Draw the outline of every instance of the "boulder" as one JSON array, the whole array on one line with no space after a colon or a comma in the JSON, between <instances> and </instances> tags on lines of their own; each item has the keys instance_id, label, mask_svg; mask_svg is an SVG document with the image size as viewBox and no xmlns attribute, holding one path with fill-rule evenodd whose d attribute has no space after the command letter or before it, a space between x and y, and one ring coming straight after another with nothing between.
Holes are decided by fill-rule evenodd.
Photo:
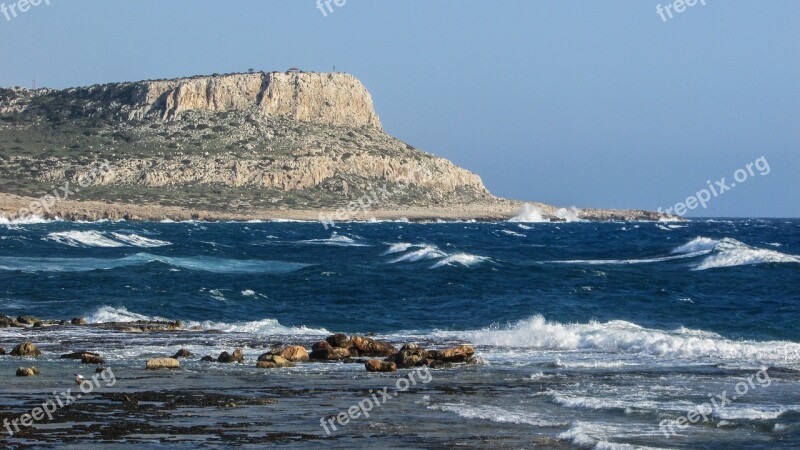
<instances>
[{"instance_id":1,"label":"boulder","mask_svg":"<svg viewBox=\"0 0 800 450\"><path fill-rule=\"evenodd\" d=\"M424 365L426 364L426 360L431 359L431 353L420 346L416 344L409 344L402 347L401 349L397 354L390 358L401 368L409 368Z\"/></svg>"},{"instance_id":2,"label":"boulder","mask_svg":"<svg viewBox=\"0 0 800 450\"><path fill-rule=\"evenodd\" d=\"M208 355L209 356L203 356L205 357L201 358L201 361L206 362L214 362L215 360L212 356Z\"/></svg>"},{"instance_id":3,"label":"boulder","mask_svg":"<svg viewBox=\"0 0 800 450\"><path fill-rule=\"evenodd\" d=\"M99 357L100 355L96 353L85 351L80 351L67 354L62 354L59 358L66 359L76 359L74 360L82 359L85 357Z\"/></svg>"},{"instance_id":4,"label":"boulder","mask_svg":"<svg viewBox=\"0 0 800 450\"><path fill-rule=\"evenodd\" d=\"M388 343L383 341L378 341L371 338L359 336L354 336L351 340L354 348L355 348L360 356L377 357L384 357L391 356L397 353L397 349Z\"/></svg>"},{"instance_id":5,"label":"boulder","mask_svg":"<svg viewBox=\"0 0 800 450\"><path fill-rule=\"evenodd\" d=\"M5 348L0 347L0 356L6 355L6 351Z\"/></svg>"},{"instance_id":6,"label":"boulder","mask_svg":"<svg viewBox=\"0 0 800 450\"><path fill-rule=\"evenodd\" d=\"M176 354L172 357L176 359L181 358L188 358L194 356L191 352L186 349L181 349L176 352Z\"/></svg>"},{"instance_id":7,"label":"boulder","mask_svg":"<svg viewBox=\"0 0 800 450\"><path fill-rule=\"evenodd\" d=\"M445 362L465 362L474 355L475 351L473 346L469 345L461 345L454 348L430 352L432 359Z\"/></svg>"},{"instance_id":8,"label":"boulder","mask_svg":"<svg viewBox=\"0 0 800 450\"><path fill-rule=\"evenodd\" d=\"M351 356L349 349L343 348L333 347L328 344L327 346L319 346L318 350L313 350L310 355L310 359L315 360L341 360L347 358Z\"/></svg>"},{"instance_id":9,"label":"boulder","mask_svg":"<svg viewBox=\"0 0 800 450\"><path fill-rule=\"evenodd\" d=\"M13 320L7 317L0 317L0 328L8 328L13 326Z\"/></svg>"},{"instance_id":10,"label":"boulder","mask_svg":"<svg viewBox=\"0 0 800 450\"><path fill-rule=\"evenodd\" d=\"M84 355L81 359L81 363L84 364L96 364L100 365L105 364L105 363L104 359L99 356L95 355Z\"/></svg>"},{"instance_id":11,"label":"boulder","mask_svg":"<svg viewBox=\"0 0 800 450\"><path fill-rule=\"evenodd\" d=\"M40 374L40 371L35 367L31 367L29 368L19 367L16 372L16 376L21 377L28 377L35 376Z\"/></svg>"},{"instance_id":12,"label":"boulder","mask_svg":"<svg viewBox=\"0 0 800 450\"><path fill-rule=\"evenodd\" d=\"M275 368L294 367L294 364L282 357L278 355L274 355L264 354L259 359L256 366L258 368L270 369Z\"/></svg>"},{"instance_id":13,"label":"boulder","mask_svg":"<svg viewBox=\"0 0 800 450\"><path fill-rule=\"evenodd\" d=\"M365 363L366 370L369 372L396 372L398 367L394 362L390 362L378 360L370 360Z\"/></svg>"},{"instance_id":14,"label":"boulder","mask_svg":"<svg viewBox=\"0 0 800 450\"><path fill-rule=\"evenodd\" d=\"M308 361L310 357L308 352L304 347L296 345L292 345L271 351L270 354L279 356L291 362L301 362Z\"/></svg>"},{"instance_id":15,"label":"boulder","mask_svg":"<svg viewBox=\"0 0 800 450\"><path fill-rule=\"evenodd\" d=\"M16 321L20 324L27 325L32 325L35 323L40 321L36 318L32 316L19 316Z\"/></svg>"},{"instance_id":16,"label":"boulder","mask_svg":"<svg viewBox=\"0 0 800 450\"><path fill-rule=\"evenodd\" d=\"M16 346L11 352L11 356L28 357L36 357L42 354L40 350L31 342L26 342Z\"/></svg>"},{"instance_id":17,"label":"boulder","mask_svg":"<svg viewBox=\"0 0 800 450\"><path fill-rule=\"evenodd\" d=\"M352 347L352 342L350 338L345 334L338 333L338 334L333 335L326 338L326 342L327 342L333 347L344 348L348 348Z\"/></svg>"},{"instance_id":18,"label":"boulder","mask_svg":"<svg viewBox=\"0 0 800 450\"><path fill-rule=\"evenodd\" d=\"M244 355L241 349L236 349L231 355L227 352L222 352L218 358L218 362L223 363L244 363Z\"/></svg>"},{"instance_id":19,"label":"boulder","mask_svg":"<svg viewBox=\"0 0 800 450\"><path fill-rule=\"evenodd\" d=\"M87 325L87 321L86 320L82 318L77 317L72 319L71 318L70 324L76 326L82 326Z\"/></svg>"},{"instance_id":20,"label":"boulder","mask_svg":"<svg viewBox=\"0 0 800 450\"><path fill-rule=\"evenodd\" d=\"M43 322L41 321L37 321L32 324L33 328L40 328L44 326Z\"/></svg>"},{"instance_id":21,"label":"boulder","mask_svg":"<svg viewBox=\"0 0 800 450\"><path fill-rule=\"evenodd\" d=\"M172 358L154 358L156 359L151 359L146 362L146 370L171 369L175 369L180 368L180 363L178 359Z\"/></svg>"}]
</instances>

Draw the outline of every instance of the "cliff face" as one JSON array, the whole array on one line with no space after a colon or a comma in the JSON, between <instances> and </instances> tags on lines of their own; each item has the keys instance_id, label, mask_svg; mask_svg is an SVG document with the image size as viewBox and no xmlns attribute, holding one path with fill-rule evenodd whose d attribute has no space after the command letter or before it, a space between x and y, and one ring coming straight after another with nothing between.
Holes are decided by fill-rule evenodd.
<instances>
[{"instance_id":1,"label":"cliff face","mask_svg":"<svg viewBox=\"0 0 800 450\"><path fill-rule=\"evenodd\" d=\"M255 109L268 116L284 116L294 120L353 127L370 126L382 130L381 123L375 111L370 94L360 81L351 75L336 73L282 73L272 72L196 77L170 80L115 84L74 90L76 95L85 97L88 101L114 99L120 103L118 109L120 113L126 113L128 119L141 119L157 113L162 120L173 120L186 111L207 111L214 112Z\"/></svg>"}]
</instances>

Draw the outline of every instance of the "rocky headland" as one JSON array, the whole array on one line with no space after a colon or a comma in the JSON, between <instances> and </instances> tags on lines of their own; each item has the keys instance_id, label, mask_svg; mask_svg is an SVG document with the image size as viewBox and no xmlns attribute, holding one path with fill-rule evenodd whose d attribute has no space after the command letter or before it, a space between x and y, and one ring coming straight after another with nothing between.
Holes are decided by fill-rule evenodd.
<instances>
[{"instance_id":1,"label":"rocky headland","mask_svg":"<svg viewBox=\"0 0 800 450\"><path fill-rule=\"evenodd\" d=\"M368 90L352 74L257 72L109 84L61 90L0 89L0 214L14 218L27 214L71 220L126 219L131 220L261 220L280 219L317 220L335 213L337 220L395 219L423 220L448 219L504 220L517 215L524 203L492 196L479 176L385 134ZM576 217L588 220L659 220L660 214L645 211L579 210ZM545 219L564 220L554 205L532 204Z\"/></svg>"}]
</instances>

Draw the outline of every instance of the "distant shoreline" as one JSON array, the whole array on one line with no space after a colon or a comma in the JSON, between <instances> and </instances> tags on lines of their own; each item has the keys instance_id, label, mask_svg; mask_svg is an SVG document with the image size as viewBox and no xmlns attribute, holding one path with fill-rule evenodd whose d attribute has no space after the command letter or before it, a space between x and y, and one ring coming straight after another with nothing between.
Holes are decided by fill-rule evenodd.
<instances>
[{"instance_id":1,"label":"distant shoreline","mask_svg":"<svg viewBox=\"0 0 800 450\"><path fill-rule=\"evenodd\" d=\"M60 219L70 221L126 220L135 221L182 221L197 220L213 222L218 221L278 221L282 220L313 221L322 222L323 218L332 218L336 222L380 220L394 220L425 221L448 220L503 221L514 218L526 203L512 200L499 200L495 203L428 207L407 207L403 208L348 211L341 212L334 209L265 209L238 211L219 211L199 210L176 206L152 205L138 205L97 201L67 201L59 202L41 215L46 219ZM664 217L656 212L635 210L582 209L580 219L594 221L657 221ZM0 193L0 215L9 218L15 216L18 211L29 206L36 198ZM547 216L552 216L557 209L553 206L537 203L527 203L539 209Z\"/></svg>"}]
</instances>

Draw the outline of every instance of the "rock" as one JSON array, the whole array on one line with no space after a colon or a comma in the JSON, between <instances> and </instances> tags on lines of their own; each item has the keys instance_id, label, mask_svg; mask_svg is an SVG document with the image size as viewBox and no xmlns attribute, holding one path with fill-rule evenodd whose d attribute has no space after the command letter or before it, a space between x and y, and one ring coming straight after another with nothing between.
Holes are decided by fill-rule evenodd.
<instances>
[{"instance_id":1,"label":"rock","mask_svg":"<svg viewBox=\"0 0 800 450\"><path fill-rule=\"evenodd\" d=\"M20 324L27 325L33 325L34 323L39 321L40 320L32 316L19 316L16 321Z\"/></svg>"},{"instance_id":2,"label":"rock","mask_svg":"<svg viewBox=\"0 0 800 450\"><path fill-rule=\"evenodd\" d=\"M260 357L257 363L256 367L261 368L268 369L275 368L294 367L294 364L282 357L278 355L273 355L265 354Z\"/></svg>"},{"instance_id":3,"label":"rock","mask_svg":"<svg viewBox=\"0 0 800 450\"><path fill-rule=\"evenodd\" d=\"M319 345L317 349L312 351L310 355L310 359L315 360L339 360L347 358L351 356L350 351L345 348L335 348L326 343L325 342L326 346Z\"/></svg>"},{"instance_id":4,"label":"rock","mask_svg":"<svg viewBox=\"0 0 800 450\"><path fill-rule=\"evenodd\" d=\"M328 350L332 348L332 346L326 341L319 341L312 345L312 352L314 352L322 350Z\"/></svg>"},{"instance_id":5,"label":"rock","mask_svg":"<svg viewBox=\"0 0 800 450\"><path fill-rule=\"evenodd\" d=\"M156 359L151 359L146 362L146 370L170 369L180 368L180 363L178 359L172 358L154 358Z\"/></svg>"},{"instance_id":6,"label":"rock","mask_svg":"<svg viewBox=\"0 0 800 450\"><path fill-rule=\"evenodd\" d=\"M6 351L5 348L0 347L0 356L6 355Z\"/></svg>"},{"instance_id":7,"label":"rock","mask_svg":"<svg viewBox=\"0 0 800 450\"><path fill-rule=\"evenodd\" d=\"M42 354L40 350L31 342L26 342L16 346L11 352L11 356L28 357L37 357Z\"/></svg>"},{"instance_id":8,"label":"rock","mask_svg":"<svg viewBox=\"0 0 800 450\"><path fill-rule=\"evenodd\" d=\"M365 363L366 370L369 372L396 372L398 367L394 362L390 362L378 360L370 360Z\"/></svg>"},{"instance_id":9,"label":"rock","mask_svg":"<svg viewBox=\"0 0 800 450\"><path fill-rule=\"evenodd\" d=\"M186 349L181 349L176 352L176 354L172 357L176 359L181 358L188 358L194 356L191 352Z\"/></svg>"},{"instance_id":10,"label":"rock","mask_svg":"<svg viewBox=\"0 0 800 450\"><path fill-rule=\"evenodd\" d=\"M108 370L108 368L104 367L97 367L96 369L96 373L102 373Z\"/></svg>"},{"instance_id":11,"label":"rock","mask_svg":"<svg viewBox=\"0 0 800 450\"><path fill-rule=\"evenodd\" d=\"M475 351L473 346L469 345L461 345L454 348L430 352L433 359L445 362L466 362L469 358L473 356Z\"/></svg>"},{"instance_id":12,"label":"rock","mask_svg":"<svg viewBox=\"0 0 800 450\"><path fill-rule=\"evenodd\" d=\"M244 363L244 357L243 353L241 349L236 349L231 355L227 352L222 352L218 358L218 362L223 363Z\"/></svg>"},{"instance_id":13,"label":"rock","mask_svg":"<svg viewBox=\"0 0 800 450\"><path fill-rule=\"evenodd\" d=\"M308 361L310 357L306 349L302 346L292 345L268 352L272 355L276 355L286 359L291 362L301 362Z\"/></svg>"},{"instance_id":14,"label":"rock","mask_svg":"<svg viewBox=\"0 0 800 450\"><path fill-rule=\"evenodd\" d=\"M326 340L332 347L344 348L348 348L352 347L352 341L347 335L339 333L328 337Z\"/></svg>"},{"instance_id":15,"label":"rock","mask_svg":"<svg viewBox=\"0 0 800 450\"><path fill-rule=\"evenodd\" d=\"M72 319L71 318L70 324L76 326L82 326L87 325L87 321L86 320L82 318L77 317Z\"/></svg>"},{"instance_id":16,"label":"rock","mask_svg":"<svg viewBox=\"0 0 800 450\"><path fill-rule=\"evenodd\" d=\"M44 326L43 322L41 321L37 321L32 324L33 328L40 328Z\"/></svg>"},{"instance_id":17,"label":"rock","mask_svg":"<svg viewBox=\"0 0 800 450\"><path fill-rule=\"evenodd\" d=\"M21 377L28 377L35 376L40 374L40 371L35 367L31 367L29 368L19 367L16 372L16 376Z\"/></svg>"},{"instance_id":18,"label":"rock","mask_svg":"<svg viewBox=\"0 0 800 450\"><path fill-rule=\"evenodd\" d=\"M400 368L409 368L424 365L426 364L426 360L431 359L431 352L426 351L425 349L416 344L410 344L402 347L400 351L391 358Z\"/></svg>"},{"instance_id":19,"label":"rock","mask_svg":"<svg viewBox=\"0 0 800 450\"><path fill-rule=\"evenodd\" d=\"M99 357L100 355L96 353L85 351L80 351L67 354L62 354L59 358L66 359L76 359L74 360L82 359L85 357Z\"/></svg>"},{"instance_id":20,"label":"rock","mask_svg":"<svg viewBox=\"0 0 800 450\"><path fill-rule=\"evenodd\" d=\"M212 356L208 355L210 356L204 356L202 359L201 357L201 361L206 362L214 362L215 360Z\"/></svg>"},{"instance_id":21,"label":"rock","mask_svg":"<svg viewBox=\"0 0 800 450\"><path fill-rule=\"evenodd\" d=\"M84 364L105 364L105 361L101 357L94 355L84 355L81 359L81 363Z\"/></svg>"},{"instance_id":22,"label":"rock","mask_svg":"<svg viewBox=\"0 0 800 450\"><path fill-rule=\"evenodd\" d=\"M360 356L377 357L384 357L391 356L397 353L397 351L390 343L375 340L371 338L359 336L353 336L352 339L353 346L358 352Z\"/></svg>"},{"instance_id":23,"label":"rock","mask_svg":"<svg viewBox=\"0 0 800 450\"><path fill-rule=\"evenodd\" d=\"M13 326L12 323L15 322L11 319L7 317L0 317L0 328L8 328Z\"/></svg>"}]
</instances>

